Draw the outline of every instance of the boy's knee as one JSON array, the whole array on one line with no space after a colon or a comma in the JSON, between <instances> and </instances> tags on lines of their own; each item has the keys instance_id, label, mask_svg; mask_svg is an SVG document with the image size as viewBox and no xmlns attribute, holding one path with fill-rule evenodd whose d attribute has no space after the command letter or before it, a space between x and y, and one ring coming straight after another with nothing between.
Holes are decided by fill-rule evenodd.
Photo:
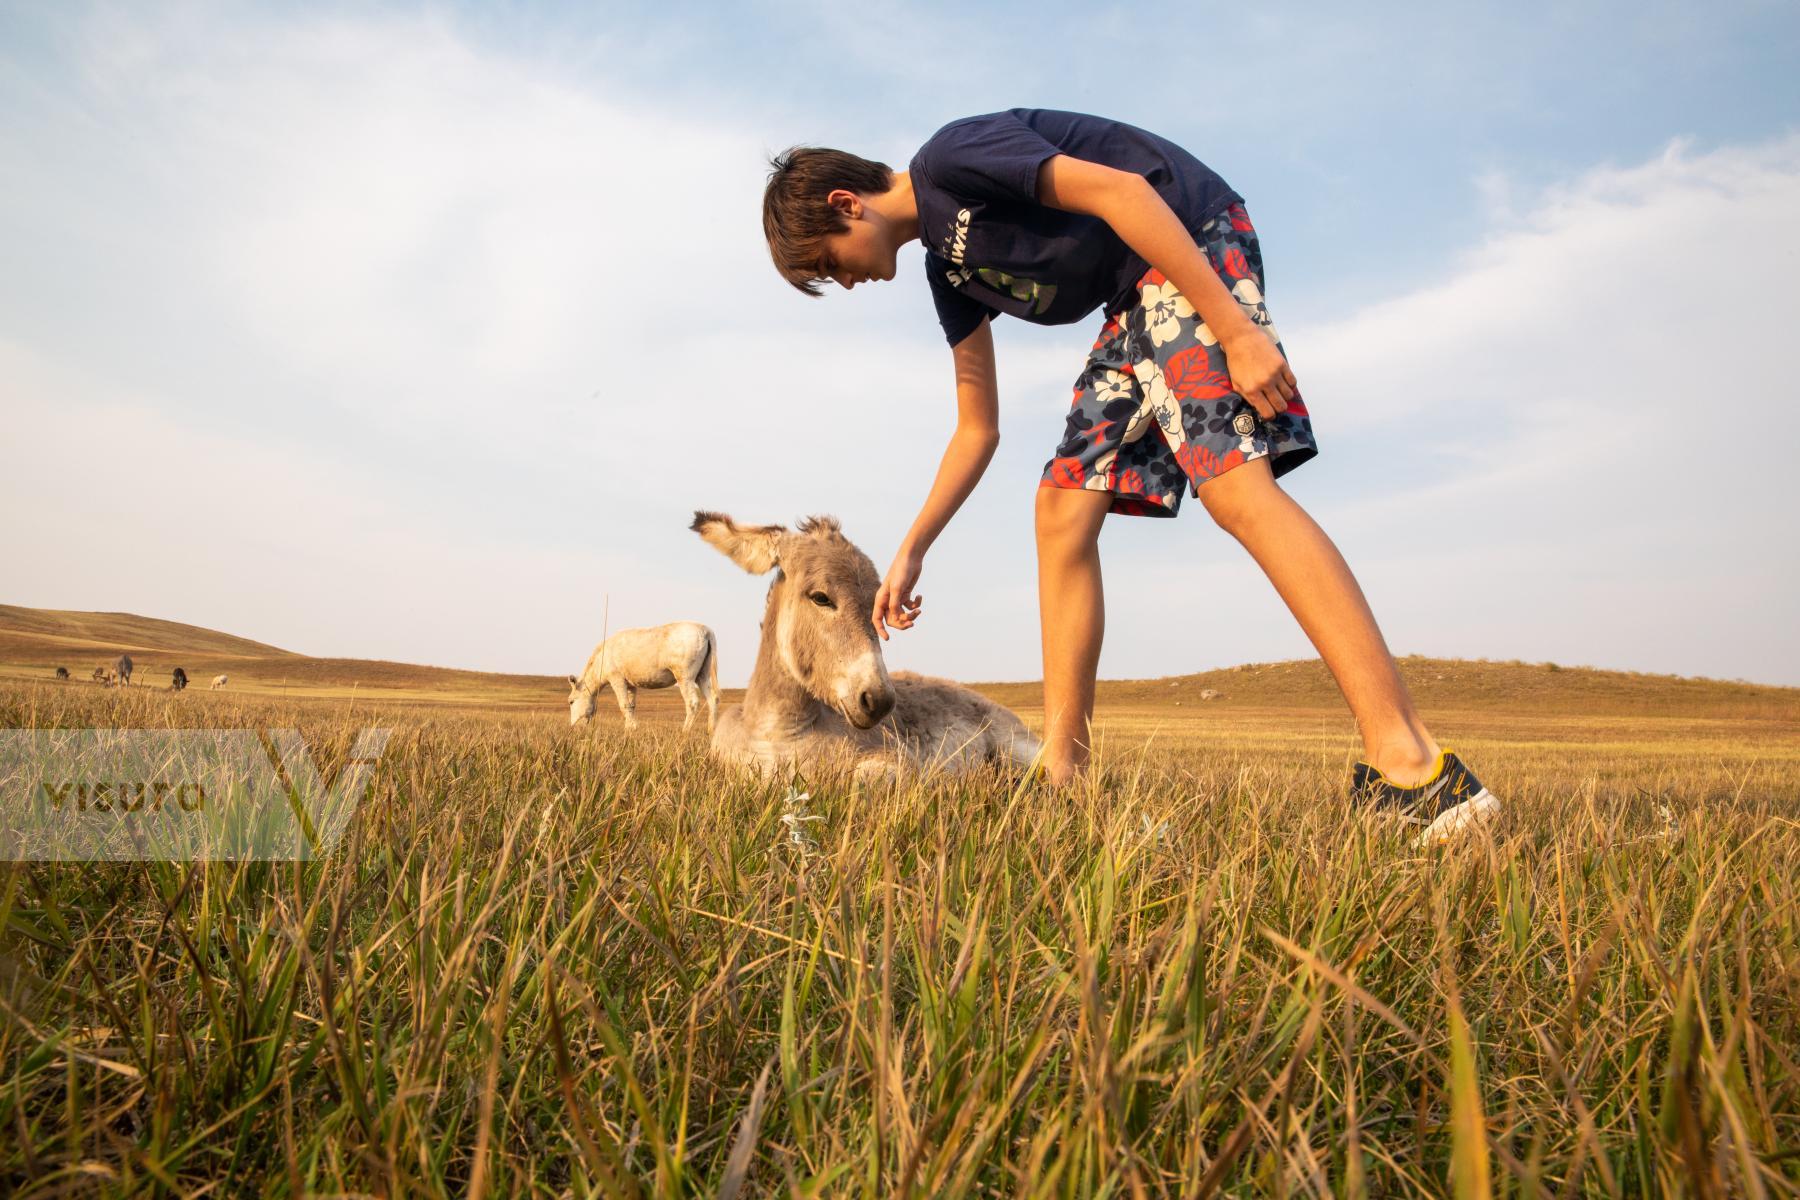
<instances>
[{"instance_id":1,"label":"boy's knee","mask_svg":"<svg viewBox=\"0 0 1800 1200\"><path fill-rule=\"evenodd\" d=\"M1109 494L1067 489L1043 487L1038 489L1035 505L1036 536L1040 546L1055 545L1085 544L1096 537L1110 503Z\"/></svg>"},{"instance_id":2,"label":"boy's knee","mask_svg":"<svg viewBox=\"0 0 1800 1200\"><path fill-rule=\"evenodd\" d=\"M1199 487L1198 496L1209 515L1219 526L1229 532L1241 527L1264 511L1278 489L1265 459L1254 459L1208 481Z\"/></svg>"}]
</instances>

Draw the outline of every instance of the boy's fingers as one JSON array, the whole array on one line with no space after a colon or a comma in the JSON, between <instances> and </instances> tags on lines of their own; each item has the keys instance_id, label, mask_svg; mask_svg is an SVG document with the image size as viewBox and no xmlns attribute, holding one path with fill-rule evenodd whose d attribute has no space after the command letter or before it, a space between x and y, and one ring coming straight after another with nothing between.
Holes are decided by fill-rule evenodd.
<instances>
[{"instance_id":1,"label":"boy's fingers","mask_svg":"<svg viewBox=\"0 0 1800 1200\"><path fill-rule=\"evenodd\" d=\"M1251 406L1259 417L1266 419L1272 417L1273 413L1270 403L1270 397L1272 393L1272 385L1265 383L1260 385L1246 384L1239 388L1240 393Z\"/></svg>"},{"instance_id":2,"label":"boy's fingers","mask_svg":"<svg viewBox=\"0 0 1800 1200\"><path fill-rule=\"evenodd\" d=\"M904 630L912 628L922 608L922 596L891 602L887 604L885 611L877 609L877 628L884 640L890 640L883 624L894 630Z\"/></svg>"}]
</instances>

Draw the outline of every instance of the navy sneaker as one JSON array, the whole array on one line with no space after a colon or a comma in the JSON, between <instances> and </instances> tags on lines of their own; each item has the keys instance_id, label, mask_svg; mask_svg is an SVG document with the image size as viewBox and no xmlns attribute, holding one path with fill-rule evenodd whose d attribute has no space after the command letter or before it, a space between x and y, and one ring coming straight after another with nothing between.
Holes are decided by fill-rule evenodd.
<instances>
[{"instance_id":1,"label":"navy sneaker","mask_svg":"<svg viewBox=\"0 0 1800 1200\"><path fill-rule=\"evenodd\" d=\"M1365 762L1355 763L1351 793L1353 800L1370 805L1376 812L1422 827L1414 845L1445 842L1493 817L1500 807L1500 801L1489 792L1453 752L1441 751L1435 773L1423 783L1405 789L1390 782L1380 772Z\"/></svg>"}]
</instances>

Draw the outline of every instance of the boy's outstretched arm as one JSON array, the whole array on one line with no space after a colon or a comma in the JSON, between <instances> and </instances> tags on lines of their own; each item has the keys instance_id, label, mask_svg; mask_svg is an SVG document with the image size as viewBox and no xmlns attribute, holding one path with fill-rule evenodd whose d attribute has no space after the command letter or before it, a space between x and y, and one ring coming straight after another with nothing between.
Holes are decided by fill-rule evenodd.
<instances>
[{"instance_id":1,"label":"boy's outstretched arm","mask_svg":"<svg viewBox=\"0 0 1800 1200\"><path fill-rule=\"evenodd\" d=\"M1047 206L1097 217L1105 221L1122 240L1163 275L1186 297L1223 346L1234 387L1265 420L1285 410L1297 389L1295 377L1275 344L1245 315L1194 239L1152 185L1141 176L1063 154L1048 158L1038 172L1038 199Z\"/></svg>"},{"instance_id":2,"label":"boy's outstretched arm","mask_svg":"<svg viewBox=\"0 0 1800 1200\"><path fill-rule=\"evenodd\" d=\"M986 320L953 348L958 410L957 424L927 498L896 555L875 598L871 619L882 639L888 638L888 628L910 629L922 609L922 597L913 596L924 555L981 478L999 442L998 395L991 324Z\"/></svg>"}]
</instances>

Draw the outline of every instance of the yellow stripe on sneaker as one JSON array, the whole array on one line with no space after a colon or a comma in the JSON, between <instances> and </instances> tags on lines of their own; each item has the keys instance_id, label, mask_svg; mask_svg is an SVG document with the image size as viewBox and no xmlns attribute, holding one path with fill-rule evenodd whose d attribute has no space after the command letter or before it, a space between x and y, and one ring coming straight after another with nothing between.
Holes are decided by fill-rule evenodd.
<instances>
[{"instance_id":1,"label":"yellow stripe on sneaker","mask_svg":"<svg viewBox=\"0 0 1800 1200\"><path fill-rule=\"evenodd\" d=\"M1415 784L1403 787L1395 783L1379 770L1370 766L1377 779L1402 791L1408 791L1428 786L1441 776L1445 768L1448 756L1454 752L1450 749L1445 747L1440 749L1432 771L1425 779Z\"/></svg>"}]
</instances>

